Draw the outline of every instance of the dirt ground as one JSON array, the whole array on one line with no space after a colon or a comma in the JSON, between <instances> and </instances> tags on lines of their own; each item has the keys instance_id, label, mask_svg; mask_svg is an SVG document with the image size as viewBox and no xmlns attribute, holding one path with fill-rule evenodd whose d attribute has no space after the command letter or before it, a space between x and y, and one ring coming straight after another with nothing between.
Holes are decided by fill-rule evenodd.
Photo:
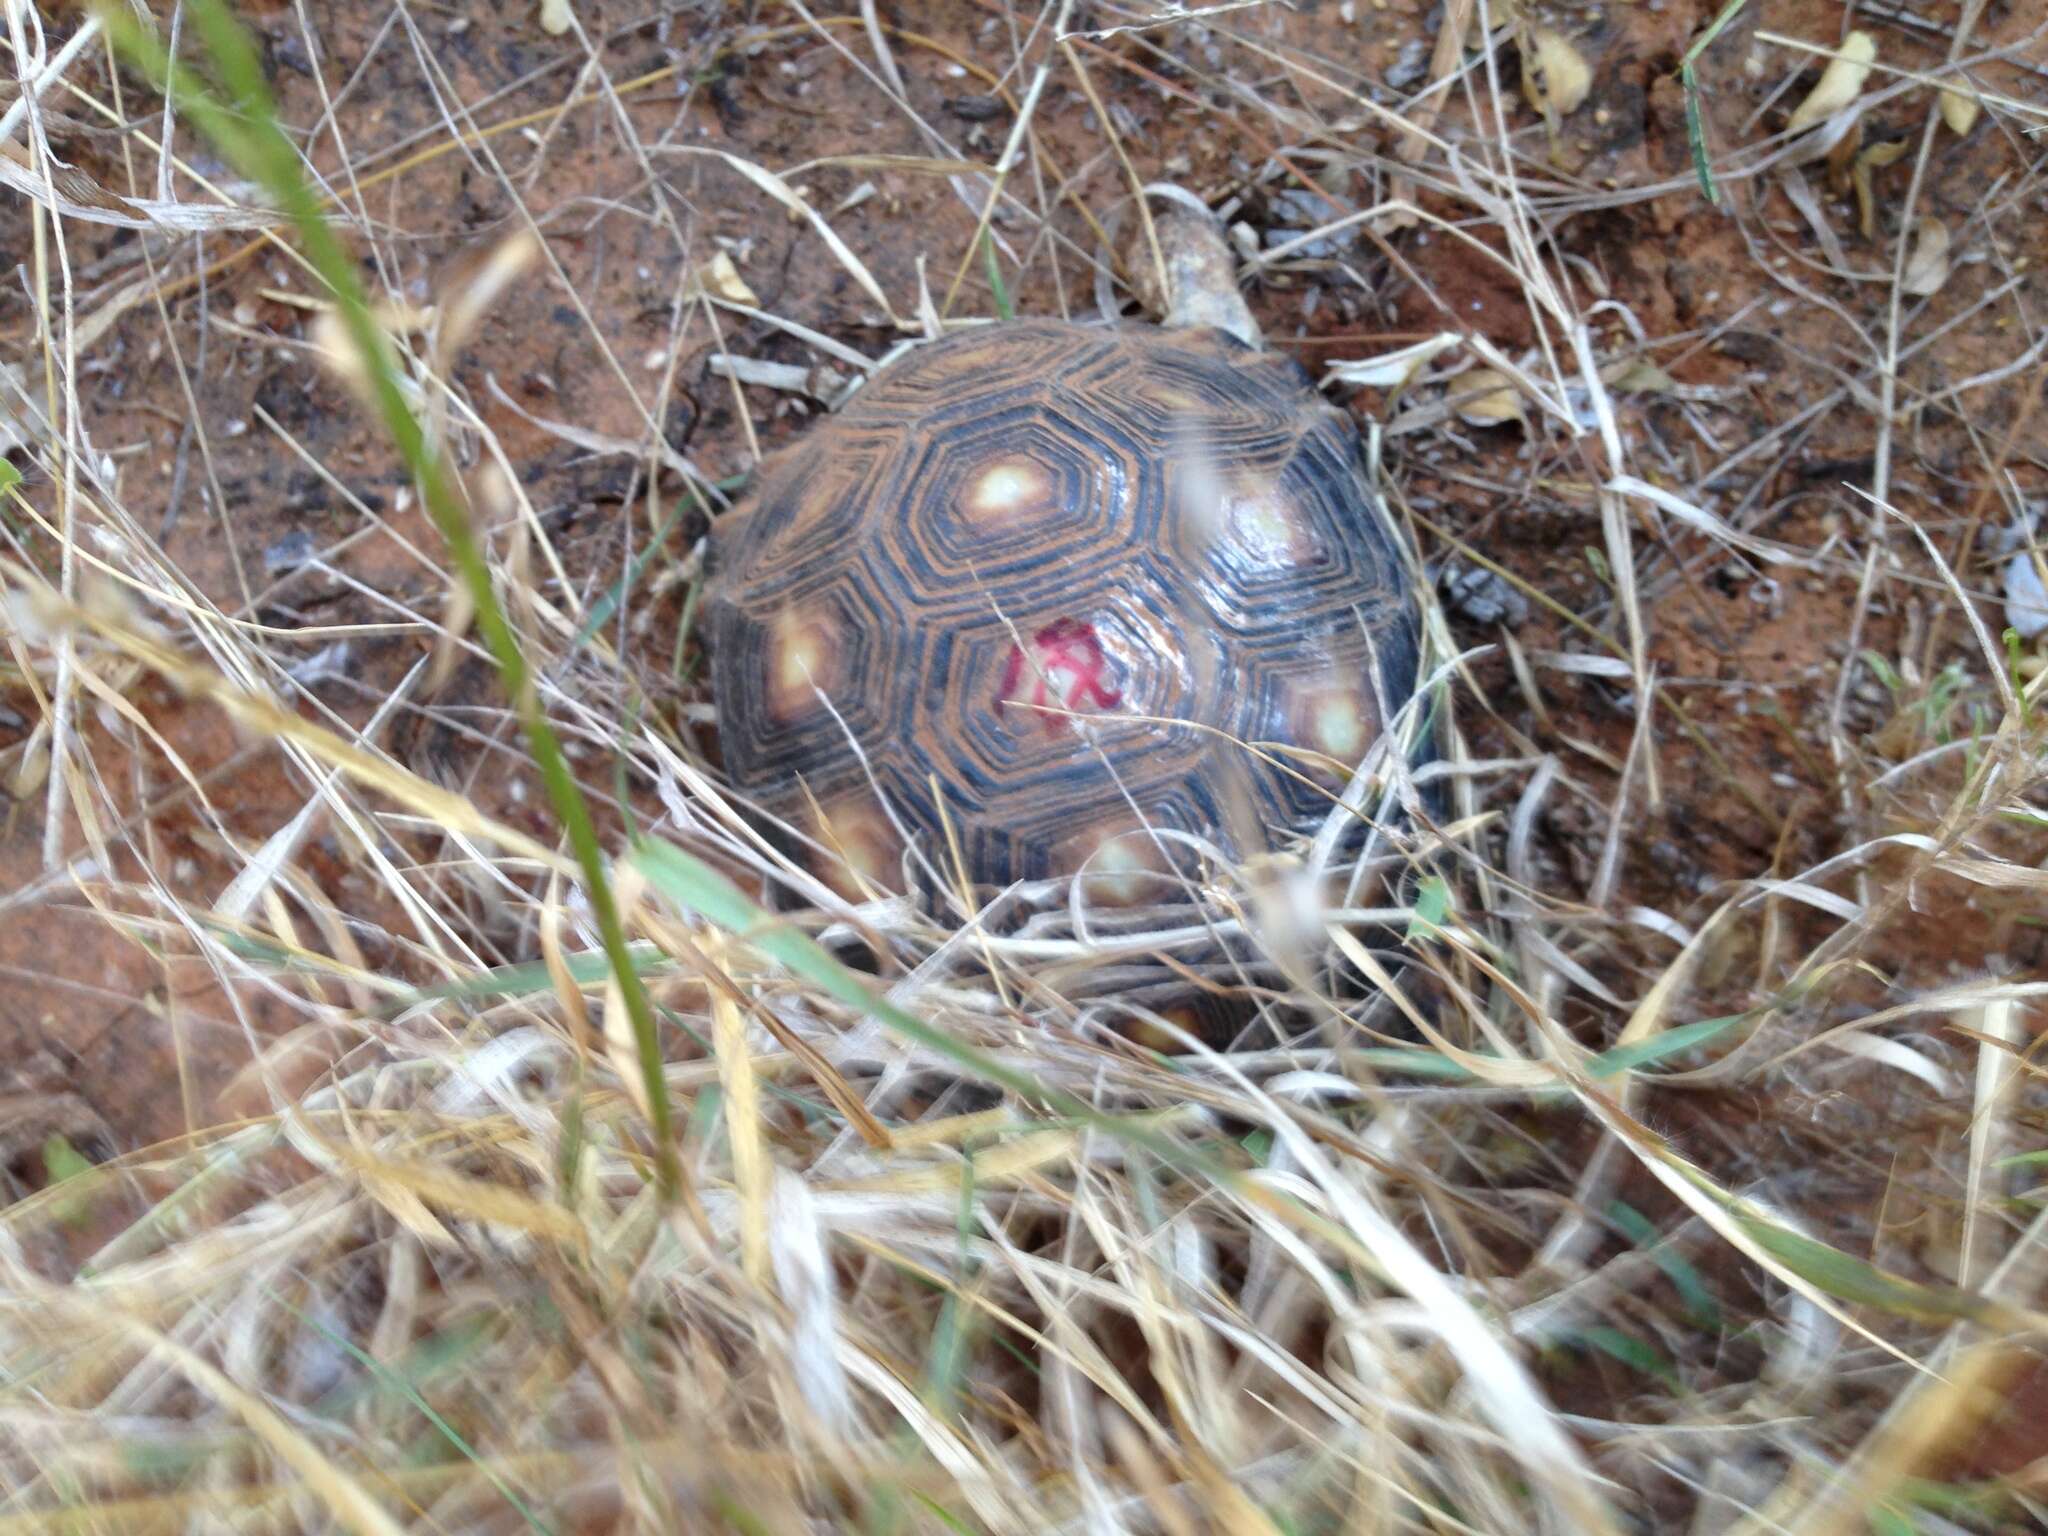
<instances>
[{"instance_id":1,"label":"dirt ground","mask_svg":"<svg viewBox=\"0 0 2048 1536\"><path fill-rule=\"evenodd\" d=\"M705 730L678 568L705 527L669 473L651 505L642 445L651 422L707 482L733 483L822 408L802 391L733 383L712 362L721 353L808 370L833 363L796 326L873 358L902 336L821 238L720 157L772 167L803 191L901 312L1096 314L1097 217L1128 211L1130 183L1170 179L1221 202L1265 245L1379 199L1405 195L1451 226L1381 221L1267 271L1248 291L1267 333L1315 372L1448 329L1521 359L1541 339L1523 286L1493 258L1505 239L1438 170L1401 187L1400 136L1363 104L1421 80L1442 8L1415 0L1296 0L1178 25L1080 37L1031 117L1039 154L1019 178L1049 223L997 218L1002 295L973 241L980 201L934 157L996 162L1032 73L1008 65L1045 16L982 0L878 6L890 48L879 56L855 8L574 6L617 91L563 107L589 80L582 44L542 33L528 3L389 7L312 0L252 6L272 84L314 167L365 221L364 267L386 291L431 304L530 212L549 259L490 312L452 373L461 398L494 437L582 605L608 591L661 528L669 557L643 570L620 631L637 691L688 736ZM1977 640L1893 506L1948 556L1993 636L2004 626L1995 535L2010 505L2048 492L2047 415L2028 417L2043 371L2025 358L2048 292L2043 146L1995 115L1924 137L1925 96L1898 91L1866 112L1860 141L1906 151L1867 170L1876 222L1862 234L1852 178L1813 164L1802 175L1843 262L1775 176L1724 180L1717 208L1695 182L1677 66L1717 6L1699 0L1550 7L1592 68L1591 94L1553 129L1526 104L1512 125L1546 259L1575 283L1598 350L1639 368L1615 394L1636 460L1749 534L1814 556L1805 568L1752 566L1671 519L1636 530L1644 648L1668 721L1646 737L1633 681L1592 636L1627 637L1592 492L1599 453L1536 409L1514 422L1422 421L1394 391L1338 388L1358 416L1390 423L1382 455L1428 561L1456 572L1493 561L1527 591L1508 605L1450 601L1454 637L1474 647L1473 757L1555 754L1569 787L1538 818L1530 857L1545 883L1698 927L1736 881L1791 874L1936 814L1939 785L1878 797L1864 787L1919 736L1967 729L1968 698L1939 682L1954 661L1984 672ZM69 221L63 232L77 323L97 326L78 407L93 450L111 456L126 510L196 595L256 625L311 683L301 710L361 727L432 646L423 622L448 600L435 535L378 435L314 351L308 281L283 250L241 233L166 239ZM46 787L28 768L36 704L21 687L0 696L0 1048L0 1142L11 1192L38 1186L53 1129L95 1158L163 1141L263 1100L244 1076L255 1047L299 1026L291 995L198 967L131 893L158 878L198 911L308 802L304 772L158 683L137 679L128 697L162 741L136 754L104 705L85 723L123 866L76 881L45 865ZM1685 1099L1659 1126L1710 1164L1757 1136L1866 1140L1869 1156L1775 1195L1840 1217L1830 1239L1930 1276L1954 1241L1940 1169L1959 1127L1898 1084L1865 1092L1792 1071L1777 1091L1812 1096L1803 1117L1718 1092ZM1963 978L2048 976L2038 892L1941 882L1895 890L1880 858L1834 888L1890 909L1831 1004L1842 1016ZM1726 153L1776 130L1821 69L1756 34L1834 41L1846 11L1830 0L1753 4L1700 61L1708 143ZM539 797L483 670L467 665L432 703L404 702L382 729L402 757L539 833ZM1873 448L1898 221L1910 190L1953 233L1954 271L1937 293L1909 299L1890 451ZM1794 900L1706 962L1697 1011L1742 999L1835 928L1828 910ZM323 826L295 868L358 926L368 964L427 977L419 953L386 944L404 919ZM2048 64L2029 5L1992 0L1970 39L1988 81L2021 100L2048 101ZM85 102L49 99L51 144L103 187L147 192L153 176ZM9 193L0 234L22 277L0 289L0 360L37 368L31 217ZM1925 71L1945 59L1957 6L1857 8L1890 65ZM722 311L713 337L688 285L718 252L778 325ZM533 934L491 924L481 892L470 952L485 964L533 958ZM386 848L430 884L440 832L393 820ZM1624 948L1589 947L1592 979L1626 998L1642 988ZM2002 1430L1978 1471L2039 1456L2040 1438ZM2000 853L2039 866L2039 831L2010 827ZM1076 6L1071 32L1130 19ZM194 133L180 132L191 165L221 173ZM1323 200L1306 216L1296 170Z\"/></svg>"}]
</instances>

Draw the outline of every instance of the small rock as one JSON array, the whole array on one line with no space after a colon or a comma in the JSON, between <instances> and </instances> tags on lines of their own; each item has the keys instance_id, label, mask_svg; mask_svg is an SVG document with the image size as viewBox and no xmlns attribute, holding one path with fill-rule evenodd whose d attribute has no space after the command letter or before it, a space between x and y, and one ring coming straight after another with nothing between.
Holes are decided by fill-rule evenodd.
<instances>
[{"instance_id":1,"label":"small rock","mask_svg":"<svg viewBox=\"0 0 2048 1536\"><path fill-rule=\"evenodd\" d=\"M1334 222L1343 214L1329 198L1302 188L1287 188L1274 193L1271 199L1272 218L1276 227L1267 228L1264 237L1268 249L1291 242L1307 231ZM1340 250L1355 245L1360 235L1355 226L1300 247L1294 254L1315 259L1334 258Z\"/></svg>"},{"instance_id":2,"label":"small rock","mask_svg":"<svg viewBox=\"0 0 2048 1536\"><path fill-rule=\"evenodd\" d=\"M316 77L317 70L313 57L308 51L302 34L294 27L283 32L273 40L271 51L274 62L308 78Z\"/></svg>"},{"instance_id":3,"label":"small rock","mask_svg":"<svg viewBox=\"0 0 2048 1536\"><path fill-rule=\"evenodd\" d=\"M2032 640L2048 629L2048 589L2044 587L2034 556L2023 550L2012 556L2004 571L2005 611L2006 623L2024 639Z\"/></svg>"},{"instance_id":4,"label":"small rock","mask_svg":"<svg viewBox=\"0 0 2048 1536\"><path fill-rule=\"evenodd\" d=\"M288 667L286 674L302 687L312 688L326 681L349 678L351 671L351 648L346 641L337 641Z\"/></svg>"},{"instance_id":5,"label":"small rock","mask_svg":"<svg viewBox=\"0 0 2048 1536\"><path fill-rule=\"evenodd\" d=\"M302 529L288 533L264 550L263 561L266 573L273 576L297 569L318 558L318 546L311 533Z\"/></svg>"},{"instance_id":6,"label":"small rock","mask_svg":"<svg viewBox=\"0 0 2048 1536\"><path fill-rule=\"evenodd\" d=\"M1387 68L1383 75L1384 82L1391 90L1404 91L1421 81L1426 74L1431 46L1423 37L1414 37L1404 43L1394 63Z\"/></svg>"},{"instance_id":7,"label":"small rock","mask_svg":"<svg viewBox=\"0 0 2048 1536\"><path fill-rule=\"evenodd\" d=\"M1439 583L1446 607L1453 613L1473 623L1487 626L1504 624L1511 629L1519 627L1530 617L1527 599L1497 573L1476 566L1454 565L1446 569Z\"/></svg>"}]
</instances>

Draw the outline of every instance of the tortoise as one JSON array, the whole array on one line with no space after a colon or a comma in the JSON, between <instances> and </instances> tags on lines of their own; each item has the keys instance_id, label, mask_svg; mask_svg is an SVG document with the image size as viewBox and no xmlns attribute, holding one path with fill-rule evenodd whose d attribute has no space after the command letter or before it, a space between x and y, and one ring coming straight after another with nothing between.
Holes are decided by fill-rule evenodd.
<instances>
[{"instance_id":1,"label":"tortoise","mask_svg":"<svg viewBox=\"0 0 2048 1536\"><path fill-rule=\"evenodd\" d=\"M1081 876L1093 901L1126 904L1178 899L1162 882L1185 881L1192 850L1253 859L1315 828L1415 686L1419 623L1396 532L1371 485L1352 417L1323 399L1299 364L1268 349L1240 293L1221 226L1196 204L1156 219L1164 285L1162 324L1003 319L919 345L876 371L845 405L766 463L748 501L714 523L707 549L706 620L721 750L731 784L790 835L814 870L847 898Z\"/></svg>"}]
</instances>

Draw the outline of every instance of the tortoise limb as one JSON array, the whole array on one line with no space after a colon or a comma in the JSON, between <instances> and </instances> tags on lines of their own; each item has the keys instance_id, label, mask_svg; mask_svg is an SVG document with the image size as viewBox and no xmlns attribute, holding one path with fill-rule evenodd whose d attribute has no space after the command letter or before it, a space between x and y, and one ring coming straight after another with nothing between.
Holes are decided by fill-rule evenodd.
<instances>
[{"instance_id":1,"label":"tortoise limb","mask_svg":"<svg viewBox=\"0 0 2048 1536\"><path fill-rule=\"evenodd\" d=\"M1155 217L1154 224L1165 269L1166 291L1161 305L1162 323L1169 328L1214 328L1224 330L1254 349L1263 347L1262 333L1238 289L1235 262L1220 223L1210 215L1177 206ZM1142 252L1142 268L1149 273L1152 267L1150 250Z\"/></svg>"}]
</instances>

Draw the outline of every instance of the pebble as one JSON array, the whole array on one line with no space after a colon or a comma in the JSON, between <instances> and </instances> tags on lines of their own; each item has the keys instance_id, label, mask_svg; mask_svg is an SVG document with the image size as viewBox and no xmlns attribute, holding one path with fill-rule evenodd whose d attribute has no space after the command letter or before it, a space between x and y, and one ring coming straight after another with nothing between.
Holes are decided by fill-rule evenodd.
<instances>
[{"instance_id":1,"label":"pebble","mask_svg":"<svg viewBox=\"0 0 2048 1536\"><path fill-rule=\"evenodd\" d=\"M1391 90L1402 91L1421 81L1426 73L1431 44L1418 36L1404 43L1395 61L1383 73L1384 82Z\"/></svg>"},{"instance_id":2,"label":"pebble","mask_svg":"<svg viewBox=\"0 0 2048 1536\"><path fill-rule=\"evenodd\" d=\"M1506 624L1509 628L1519 627L1529 616L1529 604L1522 594L1497 573L1476 566L1454 565L1446 569L1440 583L1445 604L1451 611L1478 625Z\"/></svg>"},{"instance_id":3,"label":"pebble","mask_svg":"<svg viewBox=\"0 0 2048 1536\"><path fill-rule=\"evenodd\" d=\"M2024 639L2032 640L2048 629L2048 594L2033 556L2024 549L2011 557L2004 572L2005 622Z\"/></svg>"},{"instance_id":4,"label":"pebble","mask_svg":"<svg viewBox=\"0 0 2048 1536\"><path fill-rule=\"evenodd\" d=\"M1274 193L1271 198L1273 222L1286 227L1268 228L1263 235L1268 249L1289 243L1308 231L1333 222L1341 216L1341 212L1331 199L1302 188L1288 188ZM1359 229L1354 226L1300 247L1293 254L1314 259L1328 259L1336 256L1340 249L1354 246L1359 238Z\"/></svg>"},{"instance_id":5,"label":"pebble","mask_svg":"<svg viewBox=\"0 0 2048 1536\"><path fill-rule=\"evenodd\" d=\"M273 575L297 569L318 557L318 546L311 533L305 530L292 530L264 551L263 560L266 574Z\"/></svg>"}]
</instances>

